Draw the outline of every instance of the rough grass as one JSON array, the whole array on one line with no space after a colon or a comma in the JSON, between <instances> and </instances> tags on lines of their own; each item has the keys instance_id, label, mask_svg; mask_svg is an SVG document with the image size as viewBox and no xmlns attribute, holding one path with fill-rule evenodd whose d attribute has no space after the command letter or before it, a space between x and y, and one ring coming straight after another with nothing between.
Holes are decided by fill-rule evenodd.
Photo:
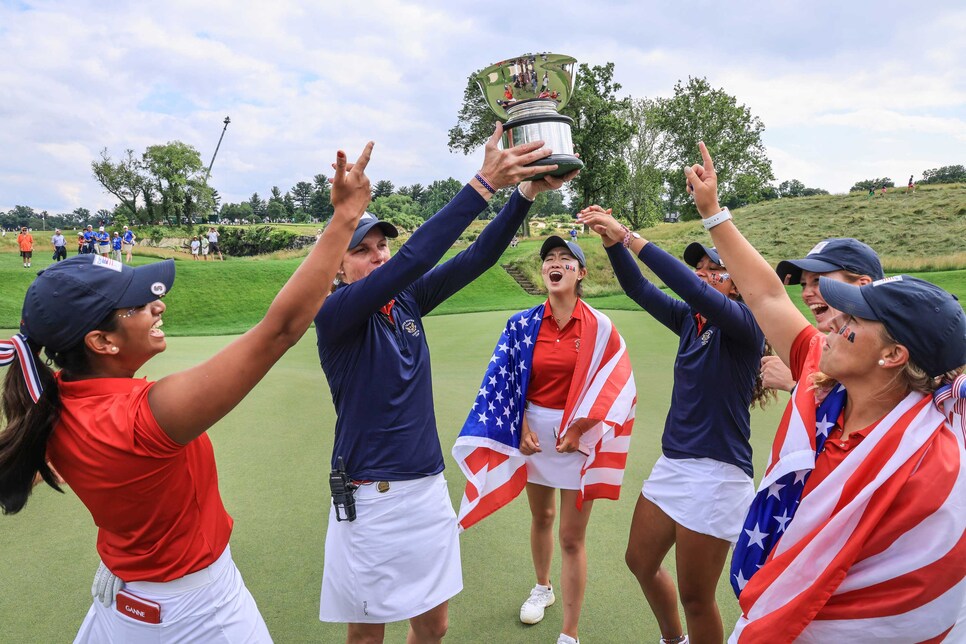
<instances>
[{"instance_id":1,"label":"rough grass","mask_svg":"<svg viewBox=\"0 0 966 644\"><path fill-rule=\"evenodd\" d=\"M314 334L310 331L231 414L209 431L215 446L222 497L235 522L232 538L232 553L277 642L344 642L345 627L317 621L328 501L326 477L331 450L334 413L316 355ZM660 439L669 399L676 338L643 312L615 312L610 316L627 340L638 388L637 418L621 501L599 501L594 506L587 537L589 577L580 629L582 640L604 644L657 641L660 634L636 581L624 566L623 557L630 521L640 486L660 452ZM70 491L63 496L41 486L20 515L0 518L4 557L0 558L0 610L3 642L63 642L72 640L91 601L89 589L97 563L94 526L88 513ZM451 602L449 642L554 642L563 618L560 598L541 624L527 628L518 621L519 607L534 583L528 544L529 511L523 496L461 536L465 590ZM429 317L425 324L432 352L436 413L452 503L458 507L465 482L449 453L479 385L485 365L509 312ZM231 337L171 338L168 350L151 361L143 374L153 379L202 361L231 341ZM761 472L782 405L752 412L756 471ZM727 630L736 621L739 609L725 578L718 586L718 601ZM405 624L392 624L387 630L386 642L404 642ZM559 580L559 549L555 554L552 579ZM674 571L673 552L666 564Z\"/></svg>"}]
</instances>

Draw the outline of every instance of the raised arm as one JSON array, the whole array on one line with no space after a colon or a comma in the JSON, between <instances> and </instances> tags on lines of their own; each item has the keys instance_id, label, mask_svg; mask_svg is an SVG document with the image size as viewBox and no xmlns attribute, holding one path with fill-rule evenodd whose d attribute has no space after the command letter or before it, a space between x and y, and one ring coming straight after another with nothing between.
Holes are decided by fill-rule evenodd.
<instances>
[{"instance_id":1,"label":"raised arm","mask_svg":"<svg viewBox=\"0 0 966 644\"><path fill-rule=\"evenodd\" d=\"M741 234L730 218L710 228L711 237L732 278L738 286L744 300L754 315L765 336L784 363L788 364L790 351L795 338L809 323L790 299L781 281L772 267ZM712 158L703 142L699 144L704 164L685 168L689 191L694 197L696 206L703 220L722 212L717 197L717 179Z\"/></svg>"},{"instance_id":2,"label":"raised arm","mask_svg":"<svg viewBox=\"0 0 966 644\"><path fill-rule=\"evenodd\" d=\"M335 342L344 334L350 333L390 300L434 267L463 231L482 211L492 194L475 176L455 198L418 229L390 260L362 279L339 289L318 313L315 322L323 337ZM479 173L492 188L497 189L512 185L543 170L525 166L552 153L539 141L501 151L497 145L502 135L502 125L498 124L486 145L483 165Z\"/></svg>"},{"instance_id":3,"label":"raised arm","mask_svg":"<svg viewBox=\"0 0 966 644\"><path fill-rule=\"evenodd\" d=\"M672 298L646 279L628 251L634 249L634 243L640 246L641 239L633 239L627 250L622 244L626 229L610 215L610 211L604 211L595 205L579 213L578 222L589 226L601 235L604 246L619 283L627 295L657 320L676 334L680 334L684 318L688 315L688 307L685 303Z\"/></svg>"},{"instance_id":4,"label":"raised arm","mask_svg":"<svg viewBox=\"0 0 966 644\"><path fill-rule=\"evenodd\" d=\"M521 183L496 218L485 226L478 238L466 249L445 263L434 268L414 284L414 293L424 315L474 280L497 262L525 218L533 201L540 192L560 188L566 182L575 177L578 171L574 171L563 177L545 177L535 181Z\"/></svg>"},{"instance_id":5,"label":"raised arm","mask_svg":"<svg viewBox=\"0 0 966 644\"><path fill-rule=\"evenodd\" d=\"M186 444L205 431L237 405L285 352L303 336L314 316L325 299L355 227L371 198L370 183L365 173L373 145L370 141L355 164L347 164L344 151L338 153L331 197L335 212L322 237L275 298L262 321L211 358L197 366L161 379L149 391L149 404L160 427L176 442Z\"/></svg>"}]
</instances>

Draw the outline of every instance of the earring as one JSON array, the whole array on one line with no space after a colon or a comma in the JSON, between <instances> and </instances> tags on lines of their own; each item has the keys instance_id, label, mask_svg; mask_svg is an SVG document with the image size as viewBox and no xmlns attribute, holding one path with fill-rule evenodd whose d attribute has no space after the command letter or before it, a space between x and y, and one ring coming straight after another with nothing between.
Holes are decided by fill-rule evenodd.
<instances>
[{"instance_id":1,"label":"earring","mask_svg":"<svg viewBox=\"0 0 966 644\"><path fill-rule=\"evenodd\" d=\"M119 349L118 348L117 346L112 346L111 348L111 352L113 353L117 353Z\"/></svg>"},{"instance_id":2,"label":"earring","mask_svg":"<svg viewBox=\"0 0 966 644\"><path fill-rule=\"evenodd\" d=\"M885 362L884 359L880 359L879 361L878 359L878 364L881 368L881 366L885 366Z\"/></svg>"}]
</instances>

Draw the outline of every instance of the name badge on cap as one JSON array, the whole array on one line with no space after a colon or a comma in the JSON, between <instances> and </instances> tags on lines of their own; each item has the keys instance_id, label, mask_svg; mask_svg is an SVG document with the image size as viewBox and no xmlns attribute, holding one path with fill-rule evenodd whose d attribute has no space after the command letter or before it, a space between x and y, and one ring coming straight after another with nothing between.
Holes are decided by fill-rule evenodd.
<instances>
[{"instance_id":1,"label":"name badge on cap","mask_svg":"<svg viewBox=\"0 0 966 644\"><path fill-rule=\"evenodd\" d=\"M95 255L92 263L94 266L98 266L110 269L120 273L123 267L122 263L105 257L100 255Z\"/></svg>"},{"instance_id":2,"label":"name badge on cap","mask_svg":"<svg viewBox=\"0 0 966 644\"><path fill-rule=\"evenodd\" d=\"M828 241L821 241L816 244L807 254L807 256L820 253L828 245Z\"/></svg>"}]
</instances>

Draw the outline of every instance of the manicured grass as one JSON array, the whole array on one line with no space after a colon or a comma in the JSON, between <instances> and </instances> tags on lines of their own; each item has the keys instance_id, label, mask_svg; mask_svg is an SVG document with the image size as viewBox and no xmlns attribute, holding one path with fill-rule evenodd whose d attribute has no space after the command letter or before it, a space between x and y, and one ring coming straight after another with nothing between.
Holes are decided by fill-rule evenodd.
<instances>
[{"instance_id":1,"label":"manicured grass","mask_svg":"<svg viewBox=\"0 0 966 644\"><path fill-rule=\"evenodd\" d=\"M330 396L318 363L312 331L282 360L240 406L210 431L216 452L222 496L235 521L231 551L277 642L343 642L345 626L320 623L317 619L328 502L327 475L334 419ZM660 439L669 400L676 337L641 312L614 311L611 316L629 344L639 397L634 435L621 501L597 501L588 532L589 579L581 624L581 637L590 642L619 644L658 640L657 626L635 581L622 562L631 516L641 484L660 452ZM60 642L72 639L90 603L89 588L96 565L95 528L85 509L69 491L64 497L41 486L21 515L0 518L4 557L0 561L0 611L4 642ZM541 624L527 628L518 621L519 607L534 582L528 544L529 511L523 496L461 536L465 590L451 602L449 642L554 642L563 616L560 598ZM448 453L468 411L507 312L435 316L425 322L432 351L436 412L452 501L457 508L465 481ZM201 361L231 341L230 337L171 338L168 351L152 360L143 374L154 379ZM752 413L756 469L760 473L783 403ZM739 609L725 578L721 580L717 596L727 631L735 623ZM405 624L389 626L386 642L404 641ZM559 580L559 556L556 552L552 577Z\"/></svg>"}]
</instances>

